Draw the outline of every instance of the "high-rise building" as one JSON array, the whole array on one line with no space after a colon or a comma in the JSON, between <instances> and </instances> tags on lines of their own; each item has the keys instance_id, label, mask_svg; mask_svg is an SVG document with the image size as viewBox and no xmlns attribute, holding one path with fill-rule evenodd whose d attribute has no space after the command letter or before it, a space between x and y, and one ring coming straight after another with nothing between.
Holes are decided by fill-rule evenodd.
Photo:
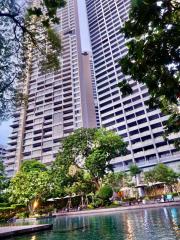
<instances>
[{"instance_id":1,"label":"high-rise building","mask_svg":"<svg viewBox=\"0 0 180 240\"><path fill-rule=\"evenodd\" d=\"M129 76L124 76L117 61L127 53L127 49L125 45L126 41L124 37L120 32L122 25L128 18L128 14L131 0L86 0L87 11L90 35L94 64L97 93L100 115L100 124L108 129L116 131L128 144L129 153L125 156L120 158L117 158L112 161L116 170L127 170L132 163L136 163L139 167L147 169L149 167L161 162L167 164L175 169L180 162L180 152L177 151L173 145L174 139L179 138L180 134L172 134L169 139L169 141L165 141L163 137L163 127L168 117L163 115L159 110L155 110L149 109L145 103L149 98L148 90L145 86L134 81ZM123 78L127 80L133 89L133 93L129 96L123 97L117 85Z\"/></svg>"},{"instance_id":2,"label":"high-rise building","mask_svg":"<svg viewBox=\"0 0 180 240\"><path fill-rule=\"evenodd\" d=\"M6 147L4 145L0 145L0 161L4 162L6 158Z\"/></svg>"},{"instance_id":3,"label":"high-rise building","mask_svg":"<svg viewBox=\"0 0 180 240\"><path fill-rule=\"evenodd\" d=\"M63 50L61 58L61 68L57 71L46 74L42 73L38 66L40 57L38 51L34 49L29 63L31 70L27 70L28 76L23 86L24 93L28 94L28 102L27 107L21 107L14 115L14 120L11 126L13 130L9 140L8 158L6 162L9 176L12 176L19 168L21 161L28 159L37 159L46 164L50 164L55 158L60 146L60 141L65 137L72 133L75 129L83 127L88 128L93 128L97 126L96 121L95 101L93 97L94 93L93 88L91 57L89 53L81 53L81 46L77 0L68 0L66 6L62 9L58 10L58 16L60 19L60 25L55 26L56 31L60 34L62 42Z\"/></svg>"}]
</instances>

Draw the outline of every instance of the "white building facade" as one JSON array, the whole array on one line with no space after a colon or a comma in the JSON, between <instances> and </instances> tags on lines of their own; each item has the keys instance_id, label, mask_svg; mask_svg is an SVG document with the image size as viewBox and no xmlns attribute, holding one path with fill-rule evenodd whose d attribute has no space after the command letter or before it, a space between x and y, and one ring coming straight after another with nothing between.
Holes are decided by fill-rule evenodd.
<instances>
[{"instance_id":1,"label":"white building facade","mask_svg":"<svg viewBox=\"0 0 180 240\"><path fill-rule=\"evenodd\" d=\"M24 92L28 94L28 102L27 107L21 107L14 115L14 120L11 126L13 130L9 140L8 157L6 163L8 176L13 176L18 169L23 160L36 159L46 164L51 164L59 150L60 146L60 141L65 137L72 133L75 129L83 127L88 128L96 128L96 119L95 102L93 96L93 85L91 77L91 66L90 61L91 57L88 52L85 59L81 51L81 47L78 12L76 0L68 0L65 8L58 10L58 16L60 19L60 25L55 26L56 31L60 34L62 42L63 50L61 58L61 66L58 71L45 74L40 71L39 62L40 57L38 52L34 48L30 64L31 68L28 79L23 87ZM85 60L88 64L83 64ZM87 105L90 101L90 106ZM89 89L87 93L87 88Z\"/></svg>"},{"instance_id":2,"label":"white building facade","mask_svg":"<svg viewBox=\"0 0 180 240\"><path fill-rule=\"evenodd\" d=\"M164 163L176 169L180 162L180 153L175 148L173 144L174 140L180 137L179 134L170 136L169 141L165 141L163 137L163 127L168 117L163 115L159 110L155 110L149 109L145 103L150 98L146 87L134 81L129 77L123 75L123 74L117 61L126 54L127 50L125 46L126 41L120 31L120 29L124 21L128 20L128 13L130 6L130 0L86 0L89 30L94 63L98 102L99 102L100 120L100 125L108 129L116 131L128 144L129 153L126 156L112 160L116 171L127 170L132 163L136 163L140 167L146 169L160 162ZM126 78L133 90L133 92L130 96L123 97L116 84Z\"/></svg>"}]
</instances>

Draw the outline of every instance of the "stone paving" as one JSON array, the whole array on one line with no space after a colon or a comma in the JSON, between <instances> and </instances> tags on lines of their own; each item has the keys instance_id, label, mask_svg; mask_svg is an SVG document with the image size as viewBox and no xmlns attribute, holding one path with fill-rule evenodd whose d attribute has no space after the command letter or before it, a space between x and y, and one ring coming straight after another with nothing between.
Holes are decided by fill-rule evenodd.
<instances>
[{"instance_id":1,"label":"stone paving","mask_svg":"<svg viewBox=\"0 0 180 240\"><path fill-rule=\"evenodd\" d=\"M0 227L0 239L4 239L6 237L10 237L23 234L31 233L44 230L49 230L53 228L53 225L51 224L45 224L41 225L36 225L20 226L8 226Z\"/></svg>"}]
</instances>

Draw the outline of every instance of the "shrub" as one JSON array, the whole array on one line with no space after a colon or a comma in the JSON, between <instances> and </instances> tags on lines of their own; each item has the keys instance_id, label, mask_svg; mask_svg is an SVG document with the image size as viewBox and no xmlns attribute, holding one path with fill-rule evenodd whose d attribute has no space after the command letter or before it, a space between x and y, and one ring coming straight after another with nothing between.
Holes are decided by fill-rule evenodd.
<instances>
[{"instance_id":1,"label":"shrub","mask_svg":"<svg viewBox=\"0 0 180 240\"><path fill-rule=\"evenodd\" d=\"M94 205L92 204L88 204L87 207L89 209L94 209Z\"/></svg>"},{"instance_id":2,"label":"shrub","mask_svg":"<svg viewBox=\"0 0 180 240\"><path fill-rule=\"evenodd\" d=\"M16 209L13 207L1 207L0 209L0 213L4 212L13 211Z\"/></svg>"},{"instance_id":3,"label":"shrub","mask_svg":"<svg viewBox=\"0 0 180 240\"><path fill-rule=\"evenodd\" d=\"M29 212L20 212L22 213L17 213L16 216L18 218L28 218L29 216Z\"/></svg>"},{"instance_id":4,"label":"shrub","mask_svg":"<svg viewBox=\"0 0 180 240\"><path fill-rule=\"evenodd\" d=\"M176 192L173 192L172 194L175 198L175 196L179 196L180 193Z\"/></svg>"},{"instance_id":5,"label":"shrub","mask_svg":"<svg viewBox=\"0 0 180 240\"><path fill-rule=\"evenodd\" d=\"M5 208L0 208L0 221L6 221L11 218L15 216L16 212L15 213L15 208L13 207L3 207Z\"/></svg>"},{"instance_id":6,"label":"shrub","mask_svg":"<svg viewBox=\"0 0 180 240\"><path fill-rule=\"evenodd\" d=\"M0 221L6 221L15 216L22 213L27 212L25 207L23 206L25 205L17 204L13 204L15 205L11 205L10 207L0 207Z\"/></svg>"},{"instance_id":7,"label":"shrub","mask_svg":"<svg viewBox=\"0 0 180 240\"><path fill-rule=\"evenodd\" d=\"M107 185L106 185L102 187L101 188L98 193L98 197L102 199L103 200L109 200L110 196L111 198L113 194L113 191L111 187Z\"/></svg>"},{"instance_id":8,"label":"shrub","mask_svg":"<svg viewBox=\"0 0 180 240\"><path fill-rule=\"evenodd\" d=\"M103 205L103 200L99 198L95 198L94 201L94 203L92 203L92 206L95 208L99 207Z\"/></svg>"},{"instance_id":9,"label":"shrub","mask_svg":"<svg viewBox=\"0 0 180 240\"><path fill-rule=\"evenodd\" d=\"M9 204L7 203L0 203L0 208L9 207Z\"/></svg>"},{"instance_id":10,"label":"shrub","mask_svg":"<svg viewBox=\"0 0 180 240\"><path fill-rule=\"evenodd\" d=\"M113 201L112 205L120 206L118 205L120 205L118 201L114 200L116 201Z\"/></svg>"},{"instance_id":11,"label":"shrub","mask_svg":"<svg viewBox=\"0 0 180 240\"><path fill-rule=\"evenodd\" d=\"M17 209L21 209L27 207L23 204L14 204L10 206L14 208Z\"/></svg>"}]
</instances>

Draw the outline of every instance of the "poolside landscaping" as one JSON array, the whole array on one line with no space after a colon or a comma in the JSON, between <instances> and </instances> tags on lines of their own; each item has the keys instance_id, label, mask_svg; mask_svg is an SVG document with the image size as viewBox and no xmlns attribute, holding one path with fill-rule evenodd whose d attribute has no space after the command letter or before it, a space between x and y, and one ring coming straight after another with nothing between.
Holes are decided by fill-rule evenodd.
<instances>
[{"instance_id":1,"label":"poolside landscaping","mask_svg":"<svg viewBox=\"0 0 180 240\"><path fill-rule=\"evenodd\" d=\"M143 172L137 165L133 164L129 165L129 172L114 172L110 161L117 156L126 154L126 146L121 137L114 133L105 129L77 129L75 133L64 139L62 143L62 148L52 166L47 166L36 160L27 160L22 163L20 169L10 181L6 178L2 170L0 200L0 221L9 222L13 222L18 219L50 217L59 213L68 213L77 211L80 215L83 210L108 209L134 207L149 206L145 204L154 204L168 202L172 202L179 199L180 188L179 177L179 173L161 163L157 165L149 171Z\"/></svg>"}]
</instances>

